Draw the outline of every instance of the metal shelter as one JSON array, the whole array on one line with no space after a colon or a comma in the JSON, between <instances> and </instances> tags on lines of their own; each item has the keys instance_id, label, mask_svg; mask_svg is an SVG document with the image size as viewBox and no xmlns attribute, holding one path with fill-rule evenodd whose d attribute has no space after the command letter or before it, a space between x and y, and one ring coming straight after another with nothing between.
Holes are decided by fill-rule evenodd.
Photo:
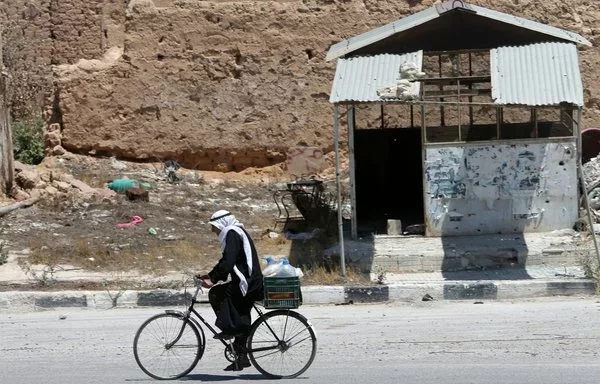
<instances>
[{"instance_id":1,"label":"metal shelter","mask_svg":"<svg viewBox=\"0 0 600 384\"><path fill-rule=\"evenodd\" d=\"M572 161L555 160L565 169L571 183L577 184L577 174L581 175L581 112L583 105L583 88L579 67L577 44L592 46L589 41L577 34L529 20L455 0L448 1L331 46L325 59L338 61L329 99L332 104L338 192L340 202L339 153L341 108L345 109L348 133L351 206L351 237L358 237L359 217L369 216L357 203L357 194L372 197L364 187L357 186L357 144L366 146L361 155L377 156L379 152L387 152L385 160L379 163L390 176L392 168L388 163L398 159L397 154L413 150L410 146L382 148L363 144L370 141L383 142L365 128L377 129L395 142L405 138L387 129L401 127L418 132L421 172L424 219L427 235L438 236L481 232L541 230L563 225L577 213L578 193L562 193L559 186L543 186L553 189L552 198L569 207L566 213L553 212L547 207L548 197L534 191L539 188L540 176L556 181L541 170L538 159L527 169L526 161L543 154L547 162L552 148L562 148ZM484 167L475 156L491 145L506 153L516 145L520 150L505 156L517 158L515 175L522 178L513 189L497 183L493 186L502 195L492 195L475 182L473 168ZM360 112L369 113L369 108L377 109L378 117L358 122ZM479 217L464 213L487 208L493 213ZM509 205L490 208L494 199L506 201ZM338 221L343 254L343 227L340 211ZM456 157L455 164L444 164L447 155ZM456 175L462 172L462 182ZM506 216L507 206L512 215Z\"/></svg>"}]
</instances>

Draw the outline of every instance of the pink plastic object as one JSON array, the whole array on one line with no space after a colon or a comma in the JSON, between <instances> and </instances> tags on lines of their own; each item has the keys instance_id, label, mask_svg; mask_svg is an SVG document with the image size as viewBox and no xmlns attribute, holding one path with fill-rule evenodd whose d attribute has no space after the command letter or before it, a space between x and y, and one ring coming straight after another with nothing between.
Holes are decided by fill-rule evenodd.
<instances>
[{"instance_id":1,"label":"pink plastic object","mask_svg":"<svg viewBox=\"0 0 600 384\"><path fill-rule=\"evenodd\" d=\"M135 215L137 216L132 216L132 218L130 222L126 223L119 223L115 225L119 228L133 227L139 223L143 222L143 219L139 216Z\"/></svg>"}]
</instances>

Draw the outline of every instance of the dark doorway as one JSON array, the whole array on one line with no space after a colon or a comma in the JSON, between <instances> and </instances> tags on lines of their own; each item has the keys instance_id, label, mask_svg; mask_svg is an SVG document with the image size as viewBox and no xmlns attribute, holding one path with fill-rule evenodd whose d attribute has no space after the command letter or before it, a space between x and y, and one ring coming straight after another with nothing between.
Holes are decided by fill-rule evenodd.
<instances>
[{"instance_id":1,"label":"dark doorway","mask_svg":"<svg viewBox=\"0 0 600 384\"><path fill-rule=\"evenodd\" d=\"M387 219L397 219L401 220L403 231L408 225L424 223L422 154L421 147L421 133L420 128L398 128L394 129L379 129L355 130L355 141L356 203L358 227L358 232L387 233Z\"/></svg>"}]
</instances>

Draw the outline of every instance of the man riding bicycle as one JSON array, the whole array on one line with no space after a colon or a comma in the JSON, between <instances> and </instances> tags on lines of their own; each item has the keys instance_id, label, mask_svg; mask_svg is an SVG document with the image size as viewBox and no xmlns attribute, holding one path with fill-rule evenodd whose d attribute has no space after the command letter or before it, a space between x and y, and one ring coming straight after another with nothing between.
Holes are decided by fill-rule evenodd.
<instances>
[{"instance_id":1,"label":"man riding bicycle","mask_svg":"<svg viewBox=\"0 0 600 384\"><path fill-rule=\"evenodd\" d=\"M210 288L209 295L209 300L216 315L215 325L222 331L214 338L227 339L235 338L233 345L237 356L237 361L226 367L226 371L240 370L251 366L246 350L246 343L251 323L251 317L250 313L253 303L263 299L263 278L256 249L252 239L241 223L229 212L225 210L219 210L212 215L209 221L213 233L217 234L221 247L222 257L212 270L207 274L198 276L203 287ZM227 280L231 275L231 282L216 284Z\"/></svg>"}]
</instances>

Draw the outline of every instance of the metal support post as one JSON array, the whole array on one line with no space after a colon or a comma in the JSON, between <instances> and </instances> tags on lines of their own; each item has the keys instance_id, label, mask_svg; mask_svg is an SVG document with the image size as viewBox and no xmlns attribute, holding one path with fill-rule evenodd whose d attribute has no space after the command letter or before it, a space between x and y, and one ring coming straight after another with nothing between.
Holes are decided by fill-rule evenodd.
<instances>
[{"instance_id":1,"label":"metal support post","mask_svg":"<svg viewBox=\"0 0 600 384\"><path fill-rule=\"evenodd\" d=\"M339 148L339 113L337 104L334 104L333 109L334 119L333 123L334 127L334 146L335 150L336 176L337 202L337 214L339 235L340 251L340 263L341 273L344 278L346 277L345 259L344 240L343 222L341 202L341 188L339 164L340 163Z\"/></svg>"}]
</instances>

